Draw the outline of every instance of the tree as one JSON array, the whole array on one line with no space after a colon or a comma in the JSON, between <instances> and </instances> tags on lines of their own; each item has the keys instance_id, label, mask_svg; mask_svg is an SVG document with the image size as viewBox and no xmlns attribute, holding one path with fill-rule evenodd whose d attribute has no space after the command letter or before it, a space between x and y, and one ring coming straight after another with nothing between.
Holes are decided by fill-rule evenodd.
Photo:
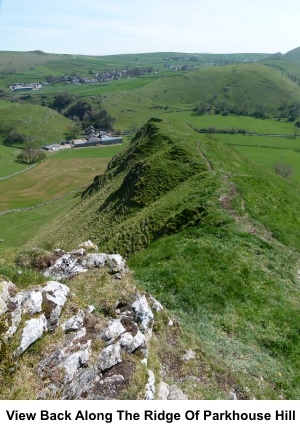
<instances>
[{"instance_id":1,"label":"tree","mask_svg":"<svg viewBox=\"0 0 300 430\"><path fill-rule=\"evenodd\" d=\"M18 161L28 164L33 164L46 158L46 153L39 148L30 143L28 143L20 153L16 157Z\"/></svg>"},{"instance_id":2,"label":"tree","mask_svg":"<svg viewBox=\"0 0 300 430\"><path fill-rule=\"evenodd\" d=\"M68 127L68 132L66 133L66 137L68 140L72 140L76 138L80 133L81 132L81 128L77 125L75 124L73 124Z\"/></svg>"},{"instance_id":3,"label":"tree","mask_svg":"<svg viewBox=\"0 0 300 430\"><path fill-rule=\"evenodd\" d=\"M63 92L56 95L55 94L54 100L52 104L52 107L60 112L61 112L63 108L64 108L73 101L75 97L67 93Z\"/></svg>"}]
</instances>

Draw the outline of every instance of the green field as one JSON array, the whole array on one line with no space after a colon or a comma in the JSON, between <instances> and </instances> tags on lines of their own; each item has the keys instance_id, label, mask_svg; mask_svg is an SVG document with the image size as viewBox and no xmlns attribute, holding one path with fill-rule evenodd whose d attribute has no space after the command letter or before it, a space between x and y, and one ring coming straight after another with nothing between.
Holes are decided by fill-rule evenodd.
<instances>
[{"instance_id":1,"label":"green field","mask_svg":"<svg viewBox=\"0 0 300 430\"><path fill-rule=\"evenodd\" d=\"M34 235L39 233L48 223L53 221L58 217L64 214L67 214L71 207L78 201L79 197L74 193L59 200L29 211L15 212L3 215L0 216L0 249L15 247L23 247ZM50 237L48 241L52 241Z\"/></svg>"},{"instance_id":2,"label":"green field","mask_svg":"<svg viewBox=\"0 0 300 430\"><path fill-rule=\"evenodd\" d=\"M125 147L124 144L110 147L84 148L64 150L54 154L28 171L4 180L0 181L0 195L2 196L0 206L0 211L29 207L60 197L69 192L88 185L97 174L104 172L111 157Z\"/></svg>"},{"instance_id":3,"label":"green field","mask_svg":"<svg viewBox=\"0 0 300 430\"><path fill-rule=\"evenodd\" d=\"M214 139L232 146L239 151L254 161L267 168L273 170L276 163L283 163L289 165L292 169L293 173L289 180L295 181L300 185L300 138L289 138L279 137L257 136L231 135L217 134L213 134Z\"/></svg>"},{"instance_id":4,"label":"green field","mask_svg":"<svg viewBox=\"0 0 300 430\"><path fill-rule=\"evenodd\" d=\"M15 173L24 170L27 166L24 165L16 162L15 154L19 151L14 148L8 147L7 147L1 144L0 145L0 178L3 178L7 176Z\"/></svg>"}]
</instances>

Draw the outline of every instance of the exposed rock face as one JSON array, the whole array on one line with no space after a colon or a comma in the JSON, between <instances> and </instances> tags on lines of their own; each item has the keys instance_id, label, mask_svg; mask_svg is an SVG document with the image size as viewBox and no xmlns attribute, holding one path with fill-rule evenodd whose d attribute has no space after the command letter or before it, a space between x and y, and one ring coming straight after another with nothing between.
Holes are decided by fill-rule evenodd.
<instances>
[{"instance_id":1,"label":"exposed rock face","mask_svg":"<svg viewBox=\"0 0 300 430\"><path fill-rule=\"evenodd\" d=\"M20 354L23 353L29 346L37 340L41 338L44 332L47 331L47 322L46 318L44 314L43 313L40 317L31 319L25 323L25 326L22 332L22 336L20 345L17 351L19 355Z\"/></svg>"},{"instance_id":2,"label":"exposed rock face","mask_svg":"<svg viewBox=\"0 0 300 430\"><path fill-rule=\"evenodd\" d=\"M26 291L11 295L7 286L4 286L5 294L5 301L3 307L9 316L10 325L5 335L6 340L10 338L16 333L24 315L32 316L43 312L42 316L27 321L23 331L21 344L18 351L20 353L24 352L31 343L40 338L45 330L54 330L57 326L62 308L69 292L69 288L65 285L54 281L48 281L45 286L39 286L31 290ZM9 287L15 291L17 287L10 282ZM31 330L36 333L31 335L30 332ZM35 340L30 341L31 338Z\"/></svg>"},{"instance_id":3,"label":"exposed rock face","mask_svg":"<svg viewBox=\"0 0 300 430\"><path fill-rule=\"evenodd\" d=\"M7 280L4 280L0 281L0 315L4 314L8 309L8 302L11 296L11 289L12 291L15 287L13 283Z\"/></svg>"},{"instance_id":4,"label":"exposed rock face","mask_svg":"<svg viewBox=\"0 0 300 430\"><path fill-rule=\"evenodd\" d=\"M79 311L77 314L68 319L65 323L61 325L62 328L65 332L76 331L81 328L83 327L84 317L84 313L83 311Z\"/></svg>"},{"instance_id":5,"label":"exposed rock face","mask_svg":"<svg viewBox=\"0 0 300 430\"><path fill-rule=\"evenodd\" d=\"M66 252L63 250L56 250L56 259L53 265L52 265L45 270L44 275L52 278L58 281L67 279L91 269L96 268L107 268L111 274L120 274L122 275L125 269L125 260L118 254L112 254L98 253L98 247L90 241L79 244L78 248L70 252Z\"/></svg>"},{"instance_id":6,"label":"exposed rock face","mask_svg":"<svg viewBox=\"0 0 300 430\"><path fill-rule=\"evenodd\" d=\"M99 356L99 360L98 365L99 370L102 371L106 370L119 363L122 361L121 356L121 348L120 344L117 343L109 346L104 349Z\"/></svg>"},{"instance_id":7,"label":"exposed rock face","mask_svg":"<svg viewBox=\"0 0 300 430\"><path fill-rule=\"evenodd\" d=\"M115 318L106 318L96 312L92 304L80 310L77 306L69 306L68 315L63 318L62 311L70 294L70 288L54 279L26 291L17 292L15 285L6 279L0 283L0 315L4 315L9 323L8 328L2 339L8 343L13 339L20 339L18 346L14 351L16 358L25 352L30 345L42 338L45 332L52 333L60 326L61 336L58 343L50 344L43 359L37 363L35 371L43 387L37 397L43 399L59 398L64 399L115 399L128 385L135 368L138 364L148 373L148 380L145 384L143 398L149 400L155 399L155 377L151 369L147 369L148 348L154 322L154 316L151 305L156 312L163 310L161 304L151 297L147 300L146 296L136 292L128 303L116 303ZM112 276L118 273L123 274L126 269L124 260L117 254L111 255L96 253L87 254L86 249L94 249L91 242L80 244L77 249L68 254L61 250L55 250L58 257L53 266L47 269L47 275L52 274L54 278L71 277L82 271L103 267L107 267ZM169 387L167 398L176 396ZM72 308L73 315L69 315ZM178 393L176 398L181 398Z\"/></svg>"},{"instance_id":8,"label":"exposed rock face","mask_svg":"<svg viewBox=\"0 0 300 430\"><path fill-rule=\"evenodd\" d=\"M137 297L135 301L132 305L132 307L136 314L139 322L141 331L144 333L151 329L154 317L153 318L153 313L146 299L145 295L141 296L140 294L137 294Z\"/></svg>"}]
</instances>

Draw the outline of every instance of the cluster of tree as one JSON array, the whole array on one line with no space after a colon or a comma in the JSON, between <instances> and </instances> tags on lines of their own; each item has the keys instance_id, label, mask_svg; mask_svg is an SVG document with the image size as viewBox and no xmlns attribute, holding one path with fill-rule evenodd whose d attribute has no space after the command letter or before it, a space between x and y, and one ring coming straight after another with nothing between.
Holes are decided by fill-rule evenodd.
<instances>
[{"instance_id":1,"label":"cluster of tree","mask_svg":"<svg viewBox=\"0 0 300 430\"><path fill-rule=\"evenodd\" d=\"M5 145L9 146L13 144L18 143L22 144L29 141L30 139L27 135L20 133L13 129L9 131L8 132L3 142Z\"/></svg>"},{"instance_id":2,"label":"cluster of tree","mask_svg":"<svg viewBox=\"0 0 300 430\"><path fill-rule=\"evenodd\" d=\"M240 128L235 128L231 127L219 129L214 125L211 126L206 128L194 128L195 131L199 133L212 133L231 134L245 134L249 133L246 129Z\"/></svg>"},{"instance_id":3,"label":"cluster of tree","mask_svg":"<svg viewBox=\"0 0 300 430\"><path fill-rule=\"evenodd\" d=\"M75 121L83 123L83 127L88 127L89 125L93 125L95 129L99 129L108 131L112 131L115 119L110 116L105 109L102 108L98 100L97 107L93 106L85 100L77 100L76 102L76 97L66 92L62 92L54 96L53 102L49 103L49 107L58 111L66 117ZM74 126L70 133L72 136L75 129Z\"/></svg>"},{"instance_id":4,"label":"cluster of tree","mask_svg":"<svg viewBox=\"0 0 300 430\"><path fill-rule=\"evenodd\" d=\"M216 114L220 114L224 116L229 114L233 114L243 116L251 116L256 118L265 119L269 118L271 116L275 116L278 120L285 119L291 122L295 121L300 115L300 102L294 101L290 103L286 102L283 102L276 111L271 111L267 109L267 107L262 104L258 104L253 108L250 109L246 102L238 104L234 106L222 101L223 102L216 103L215 98L213 98L206 101L201 101L199 105L194 109L195 115L203 115L212 111Z\"/></svg>"},{"instance_id":5,"label":"cluster of tree","mask_svg":"<svg viewBox=\"0 0 300 430\"><path fill-rule=\"evenodd\" d=\"M74 101L75 98L76 97L66 92L62 92L54 96L54 99L51 105L52 108L60 112L62 112L68 105Z\"/></svg>"},{"instance_id":6,"label":"cluster of tree","mask_svg":"<svg viewBox=\"0 0 300 430\"><path fill-rule=\"evenodd\" d=\"M280 107L278 108L278 112L276 116L280 121L282 118L286 118L291 122L295 121L300 115L300 102L295 101L288 104L287 102L282 103Z\"/></svg>"},{"instance_id":7,"label":"cluster of tree","mask_svg":"<svg viewBox=\"0 0 300 430\"><path fill-rule=\"evenodd\" d=\"M266 107L260 104L253 109L249 108L246 102L238 104L234 106L230 105L225 102L214 103L214 100L210 100L201 102L198 107L194 109L195 115L203 115L212 111L216 114L221 114L222 116L226 116L229 114L233 114L243 116L251 116L257 118L264 119L269 118L269 113L266 108Z\"/></svg>"},{"instance_id":8,"label":"cluster of tree","mask_svg":"<svg viewBox=\"0 0 300 430\"><path fill-rule=\"evenodd\" d=\"M16 157L19 162L29 164L33 164L46 158L46 153L40 149L40 148L35 145L31 143L27 143L29 144L26 144L22 151Z\"/></svg>"},{"instance_id":9,"label":"cluster of tree","mask_svg":"<svg viewBox=\"0 0 300 430\"><path fill-rule=\"evenodd\" d=\"M83 127L86 127L90 125L93 125L95 129L103 130L108 131L112 131L115 119L110 116L105 109L102 109L100 105L96 108L92 107L89 103L85 101L79 100L74 104L67 109L64 113L65 116L76 121L80 120L83 124Z\"/></svg>"}]
</instances>

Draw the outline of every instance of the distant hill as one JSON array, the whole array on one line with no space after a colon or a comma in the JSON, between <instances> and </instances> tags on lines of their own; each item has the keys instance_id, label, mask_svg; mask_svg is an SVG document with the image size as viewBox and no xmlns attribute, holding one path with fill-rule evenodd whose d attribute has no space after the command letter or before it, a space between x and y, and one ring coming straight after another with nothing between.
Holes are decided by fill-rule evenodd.
<instances>
[{"instance_id":1,"label":"distant hill","mask_svg":"<svg viewBox=\"0 0 300 430\"><path fill-rule=\"evenodd\" d=\"M283 103L289 104L293 101L300 101L300 87L280 70L276 70L260 63L253 64L242 64L208 67L188 72L181 76L165 77L158 79L145 87L131 92L118 92L107 95L102 101L112 116L125 120L128 115L139 117L144 110L162 108L169 111L198 108L203 114L209 110L223 112L230 111L241 115L264 114L273 115Z\"/></svg>"},{"instance_id":2,"label":"distant hill","mask_svg":"<svg viewBox=\"0 0 300 430\"><path fill-rule=\"evenodd\" d=\"M155 71L160 71L185 67L186 69L216 64L226 64L240 62L247 62L258 61L268 57L268 54L253 53L231 54L209 54L165 52L98 56L63 54L46 53L42 51L37 50L35 51L22 52L8 51L0 51L0 87L5 88L7 83L22 82L43 82L52 77L76 74L85 77L109 70L122 70L126 68L136 68L140 67L151 68Z\"/></svg>"},{"instance_id":3,"label":"distant hill","mask_svg":"<svg viewBox=\"0 0 300 430\"><path fill-rule=\"evenodd\" d=\"M266 58L260 60L263 61L275 61L273 60L280 61L285 61L300 62L300 47L298 47L291 50L284 54L283 54L279 52L271 55Z\"/></svg>"}]
</instances>

